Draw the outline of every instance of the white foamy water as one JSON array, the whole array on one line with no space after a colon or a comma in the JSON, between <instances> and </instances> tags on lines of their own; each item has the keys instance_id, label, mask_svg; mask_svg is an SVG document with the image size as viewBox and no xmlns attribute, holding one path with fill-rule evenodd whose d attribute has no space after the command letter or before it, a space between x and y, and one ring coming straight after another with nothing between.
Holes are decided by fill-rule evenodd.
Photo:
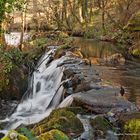
<instances>
[{"instance_id":1,"label":"white foamy water","mask_svg":"<svg viewBox=\"0 0 140 140\"><path fill-rule=\"evenodd\" d=\"M70 95L64 99L60 104L58 107L60 108L72 106L71 105L74 99L74 95Z\"/></svg>"},{"instance_id":2,"label":"white foamy water","mask_svg":"<svg viewBox=\"0 0 140 140\"><path fill-rule=\"evenodd\" d=\"M21 34L20 32L11 32L13 33L5 34L5 40L7 44L7 45L18 46L20 44L20 40ZM30 36L26 33L25 32L23 39L23 41L26 41L29 37Z\"/></svg>"},{"instance_id":3,"label":"white foamy water","mask_svg":"<svg viewBox=\"0 0 140 140\"><path fill-rule=\"evenodd\" d=\"M31 81L29 85L29 90L30 88L28 95L24 96L22 100L18 106L15 111L10 117L5 120L9 122L7 126L6 130L16 129L19 125L23 124L27 125L36 123L40 121L49 115L53 109L55 109L60 103L62 95L63 95L64 89L62 85L63 67L58 67L59 64L64 63L62 62L68 58L64 57L59 58L61 59L53 60L51 63L50 60L55 51L55 49L51 49L51 50L44 55L43 55L33 73L31 79Z\"/></svg>"}]
</instances>

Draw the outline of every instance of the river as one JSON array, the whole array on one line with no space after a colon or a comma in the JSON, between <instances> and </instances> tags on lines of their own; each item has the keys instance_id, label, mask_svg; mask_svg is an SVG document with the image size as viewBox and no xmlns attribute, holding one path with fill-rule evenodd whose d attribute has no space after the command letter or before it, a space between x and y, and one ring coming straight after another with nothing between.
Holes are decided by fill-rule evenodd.
<instances>
[{"instance_id":1,"label":"river","mask_svg":"<svg viewBox=\"0 0 140 140\"><path fill-rule=\"evenodd\" d=\"M74 96L78 98L78 94L71 95L67 98L63 100L64 90L63 84L68 82L70 79L64 79L64 69L72 68L78 70L77 74L85 72L83 71L79 71L81 67L74 67L81 64L81 59L70 58L68 54L60 58L53 61L50 61L54 55L57 47L51 46L50 51L45 53L40 60L37 65L32 75L27 92L18 105L13 114L4 120L0 121L5 130L0 131L3 133L7 133L9 129L10 130L16 128L22 124L27 125L36 123L40 121L44 118L48 116L52 110L58 107L66 107L69 102L66 102L68 98L73 100ZM128 100L135 103L138 106L140 106L140 90L139 86L140 80L140 65L138 62L130 61L126 61L124 65L114 65L110 66L106 65L101 65L95 61L99 58L102 59L107 58L112 55L116 53L120 53L119 49L119 46L110 43L80 38L75 38L74 45L80 48L84 58L88 59L93 60L94 64L91 68L96 71L84 71L88 74L86 75L81 75L81 77L86 77L88 81L90 79L87 75L96 79L93 80L101 80L94 77L98 72L103 82L115 86L124 86ZM109 96L109 101L106 100L104 93L109 93L109 85L106 92L106 88L101 89L102 94L99 89L100 94L101 104L104 103L103 107L107 103L104 100L108 103L117 97L113 95L111 99ZM90 135L90 126L88 120L84 118L80 118L83 122L85 130L85 135ZM87 100L92 102L96 97L96 102L99 96L96 88L97 96L92 97L92 93L96 90L94 88L93 91L89 90L89 94ZM81 92L80 97L85 99L87 96ZM124 103L125 99L121 108L126 107ZM114 86L113 89L114 92ZM88 124L88 129L87 127Z\"/></svg>"},{"instance_id":2,"label":"river","mask_svg":"<svg viewBox=\"0 0 140 140\"><path fill-rule=\"evenodd\" d=\"M115 65L110 66L104 65L98 65L100 64L96 63L96 59L99 58L103 59L108 57L116 53L121 53L120 48L120 44L114 44L107 42L103 42L90 39L76 38L74 43L76 47L77 46L80 47L81 51L84 56L84 58L89 58L93 60L94 64L102 79L107 83L111 83L112 85L123 86L125 89L126 95L129 101L133 102L134 103L138 106L140 107L140 64L137 60L137 62L131 61L126 60L125 64L123 65Z\"/></svg>"},{"instance_id":3,"label":"river","mask_svg":"<svg viewBox=\"0 0 140 140\"><path fill-rule=\"evenodd\" d=\"M129 61L127 60L124 65L106 66L108 65L99 65L96 63L96 59L99 58L103 59L108 57L116 53L121 53L120 48L120 44L113 44L108 42L96 41L98 40L79 38L78 37L73 39L75 40L74 45L81 48L81 51L84 56L84 58L88 58L92 59L97 70L100 74L101 78L105 80L106 82L111 83L115 85L121 86L125 87L127 95L128 100L134 103L138 106L140 107L140 60L139 62ZM5 35L6 42L10 45L16 45L16 47L19 43L20 37L20 33L14 32L13 33ZM29 37L26 33L24 36L24 40L27 40L28 36Z\"/></svg>"}]
</instances>

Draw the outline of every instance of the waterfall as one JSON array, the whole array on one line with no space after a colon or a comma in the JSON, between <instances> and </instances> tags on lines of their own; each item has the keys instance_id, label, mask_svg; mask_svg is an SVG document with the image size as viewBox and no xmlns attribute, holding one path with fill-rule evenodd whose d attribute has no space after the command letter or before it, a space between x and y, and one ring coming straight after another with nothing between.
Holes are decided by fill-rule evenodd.
<instances>
[{"instance_id":1,"label":"waterfall","mask_svg":"<svg viewBox=\"0 0 140 140\"><path fill-rule=\"evenodd\" d=\"M74 99L74 95L70 95L64 99L60 104L58 107L60 108L72 106L71 105Z\"/></svg>"},{"instance_id":2,"label":"waterfall","mask_svg":"<svg viewBox=\"0 0 140 140\"><path fill-rule=\"evenodd\" d=\"M3 36L5 36L5 40L7 44L7 45L18 46L20 44L20 40L21 34L20 32L10 32L12 33L7 33ZM25 32L23 39L23 41L25 41L29 39L29 35L26 33Z\"/></svg>"},{"instance_id":3,"label":"waterfall","mask_svg":"<svg viewBox=\"0 0 140 140\"><path fill-rule=\"evenodd\" d=\"M9 130L17 128L18 126L22 124L27 125L36 123L40 121L49 115L53 109L55 109L59 104L64 91L64 89L62 85L62 79L64 67L60 64L62 63L67 59L65 56L55 60L51 61L50 61L55 52L55 48L51 48L50 51L46 52L39 61L33 73L29 84L28 91L25 96L24 96L14 112L8 119L9 121L6 130Z\"/></svg>"}]
</instances>

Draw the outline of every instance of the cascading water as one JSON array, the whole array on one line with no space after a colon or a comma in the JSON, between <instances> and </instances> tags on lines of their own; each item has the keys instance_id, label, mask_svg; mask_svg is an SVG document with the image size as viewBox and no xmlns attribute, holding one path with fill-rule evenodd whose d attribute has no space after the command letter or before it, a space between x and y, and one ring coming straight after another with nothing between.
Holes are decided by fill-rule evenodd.
<instances>
[{"instance_id":1,"label":"cascading water","mask_svg":"<svg viewBox=\"0 0 140 140\"><path fill-rule=\"evenodd\" d=\"M16 46L17 47L20 43L21 33L19 32L13 32L5 34L5 40L8 46L9 45ZM29 39L29 35L26 33L24 33L23 40L24 41L28 40Z\"/></svg>"},{"instance_id":2,"label":"cascading water","mask_svg":"<svg viewBox=\"0 0 140 140\"><path fill-rule=\"evenodd\" d=\"M51 61L52 57L55 53L55 49L51 47L50 51L45 53L45 54L40 60L32 75L31 80L30 84L29 82L28 94L24 96L20 103L17 107L15 111L8 119L9 121L6 130L16 129L19 125L23 124L27 125L32 124L38 122L49 115L51 111L59 105L64 89L62 85L63 67L59 66L66 58L67 57L62 57L59 59Z\"/></svg>"}]
</instances>

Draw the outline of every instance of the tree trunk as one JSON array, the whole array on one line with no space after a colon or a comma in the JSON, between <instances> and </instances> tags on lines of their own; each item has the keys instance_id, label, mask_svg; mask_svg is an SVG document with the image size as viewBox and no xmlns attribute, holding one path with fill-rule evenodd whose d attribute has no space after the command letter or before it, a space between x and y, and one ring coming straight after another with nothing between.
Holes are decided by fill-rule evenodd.
<instances>
[{"instance_id":1,"label":"tree trunk","mask_svg":"<svg viewBox=\"0 0 140 140\"><path fill-rule=\"evenodd\" d=\"M64 19L63 23L65 20L67 28L71 30L71 26L69 22L68 17L67 5L67 1L65 0L63 0L63 21Z\"/></svg>"},{"instance_id":2,"label":"tree trunk","mask_svg":"<svg viewBox=\"0 0 140 140\"><path fill-rule=\"evenodd\" d=\"M92 13L93 15L92 8L92 0L90 0L90 13L89 17L90 15L89 22L91 22L92 18Z\"/></svg>"},{"instance_id":3,"label":"tree trunk","mask_svg":"<svg viewBox=\"0 0 140 140\"><path fill-rule=\"evenodd\" d=\"M36 25L36 30L38 33L39 29L38 17L37 13L38 11L37 0L33 0L33 7L34 15L33 16L35 17L32 17L36 20L34 20Z\"/></svg>"},{"instance_id":4,"label":"tree trunk","mask_svg":"<svg viewBox=\"0 0 140 140\"><path fill-rule=\"evenodd\" d=\"M22 51L23 41L25 28L26 18L26 13L27 5L27 1L25 0L25 2L23 6L23 10L21 14L22 23L21 27L21 31L20 42L19 47L20 51Z\"/></svg>"},{"instance_id":5,"label":"tree trunk","mask_svg":"<svg viewBox=\"0 0 140 140\"><path fill-rule=\"evenodd\" d=\"M0 24L0 44L2 44L6 50L6 46L5 35L5 25L2 21Z\"/></svg>"},{"instance_id":6,"label":"tree trunk","mask_svg":"<svg viewBox=\"0 0 140 140\"><path fill-rule=\"evenodd\" d=\"M102 11L102 27L104 33L105 31L105 13L103 9Z\"/></svg>"},{"instance_id":7,"label":"tree trunk","mask_svg":"<svg viewBox=\"0 0 140 140\"><path fill-rule=\"evenodd\" d=\"M102 26L103 34L105 34L105 4L103 0L102 1Z\"/></svg>"}]
</instances>

